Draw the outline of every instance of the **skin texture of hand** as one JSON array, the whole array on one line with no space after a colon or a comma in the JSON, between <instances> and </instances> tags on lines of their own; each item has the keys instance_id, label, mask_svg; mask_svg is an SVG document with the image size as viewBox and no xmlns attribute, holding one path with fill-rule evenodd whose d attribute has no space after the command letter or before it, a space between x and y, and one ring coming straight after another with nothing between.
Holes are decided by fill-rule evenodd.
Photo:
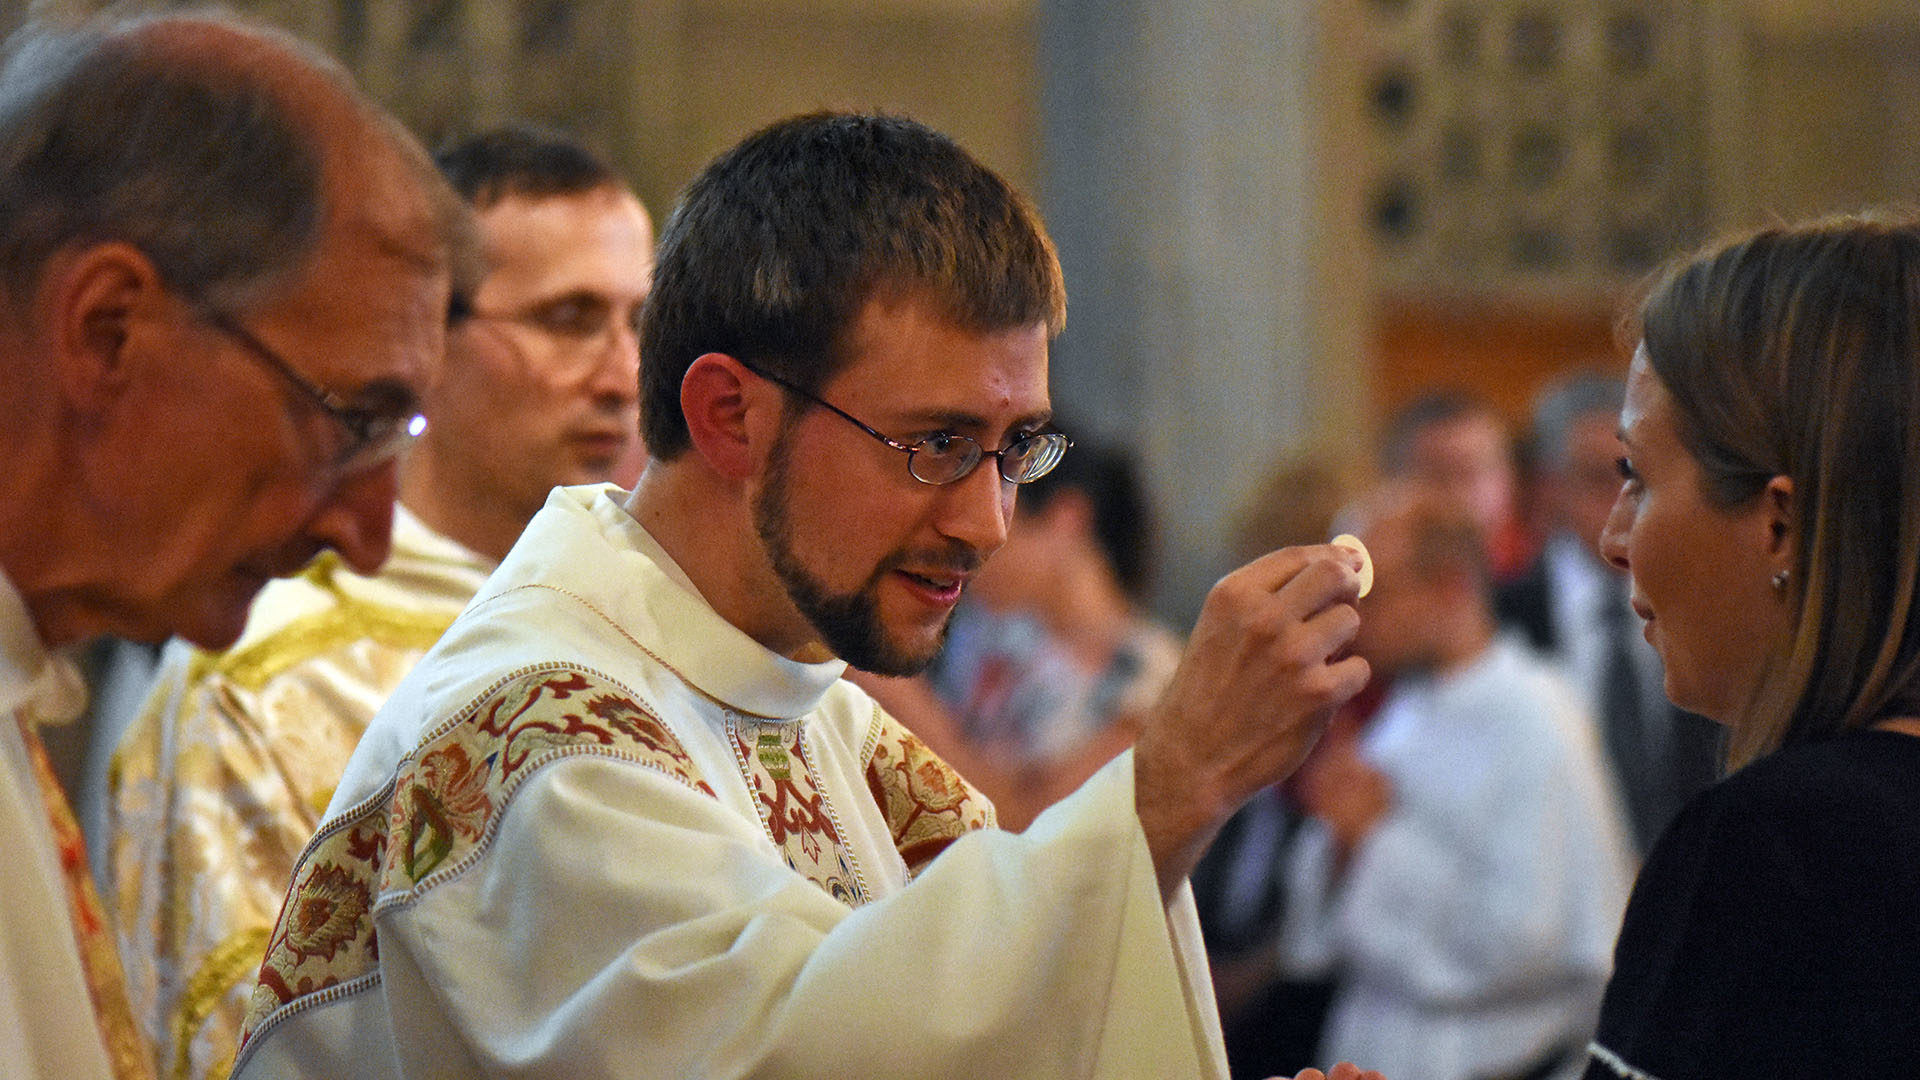
<instances>
[{"instance_id":1,"label":"skin texture of hand","mask_svg":"<svg viewBox=\"0 0 1920 1080\"><path fill-rule=\"evenodd\" d=\"M1224 577L1210 592L1166 694L1142 720L1135 758L1136 804L1163 896L1171 896L1195 865L1221 825L1250 795L1292 773L1311 749L1332 710L1356 694L1369 678L1365 660L1342 655L1357 630L1360 556L1342 547L1322 545L1275 551Z\"/></svg>"},{"instance_id":2,"label":"skin texture of hand","mask_svg":"<svg viewBox=\"0 0 1920 1080\"><path fill-rule=\"evenodd\" d=\"M1335 1065L1331 1073L1322 1073L1319 1069L1309 1068L1297 1074L1292 1080L1386 1080L1382 1073L1372 1070L1363 1070L1348 1062L1343 1062ZM1270 1080L1288 1080L1283 1077L1275 1077Z\"/></svg>"}]
</instances>

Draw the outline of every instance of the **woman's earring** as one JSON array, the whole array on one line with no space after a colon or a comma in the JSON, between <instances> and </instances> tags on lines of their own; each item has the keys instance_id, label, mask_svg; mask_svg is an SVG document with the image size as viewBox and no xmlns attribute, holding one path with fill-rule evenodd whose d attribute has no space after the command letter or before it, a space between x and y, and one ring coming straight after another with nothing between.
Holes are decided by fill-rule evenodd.
<instances>
[{"instance_id":1,"label":"woman's earring","mask_svg":"<svg viewBox=\"0 0 1920 1080\"><path fill-rule=\"evenodd\" d=\"M1785 589L1789 580L1789 573L1786 569L1782 569L1775 572L1771 577L1771 584L1776 592L1783 592Z\"/></svg>"}]
</instances>

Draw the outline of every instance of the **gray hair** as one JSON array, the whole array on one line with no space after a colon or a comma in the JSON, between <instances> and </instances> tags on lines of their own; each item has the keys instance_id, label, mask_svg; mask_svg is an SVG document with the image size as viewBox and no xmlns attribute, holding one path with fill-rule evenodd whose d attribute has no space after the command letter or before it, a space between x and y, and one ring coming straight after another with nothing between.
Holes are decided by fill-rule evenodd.
<instances>
[{"instance_id":1,"label":"gray hair","mask_svg":"<svg viewBox=\"0 0 1920 1080\"><path fill-rule=\"evenodd\" d=\"M1624 380L1614 375L1589 371L1567 376L1548 385L1536 399L1532 417L1531 434L1539 468L1546 472L1556 472L1567 466L1569 455L1568 439L1575 422L1595 413L1617 416L1621 409L1624 397Z\"/></svg>"},{"instance_id":2,"label":"gray hair","mask_svg":"<svg viewBox=\"0 0 1920 1080\"><path fill-rule=\"evenodd\" d=\"M0 69L0 281L18 307L24 305L52 256L73 245L120 241L142 250L170 290L236 312L256 303L295 273L320 242L327 210L322 188L322 156L313 136L291 114L285 92L240 65L180 57L138 32L169 17L99 21L72 28L33 23L7 40ZM355 102L366 102L335 62L286 34L219 16L200 16L195 21L225 22L292 52L339 86Z\"/></svg>"}]
</instances>

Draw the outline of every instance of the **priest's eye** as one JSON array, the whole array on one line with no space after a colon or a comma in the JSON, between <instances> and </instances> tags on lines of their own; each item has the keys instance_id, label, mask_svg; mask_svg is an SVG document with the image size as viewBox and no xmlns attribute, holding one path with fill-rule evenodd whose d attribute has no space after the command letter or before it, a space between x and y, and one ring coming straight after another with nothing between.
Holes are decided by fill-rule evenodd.
<instances>
[{"instance_id":1,"label":"priest's eye","mask_svg":"<svg viewBox=\"0 0 1920 1080\"><path fill-rule=\"evenodd\" d=\"M936 432L919 441L917 448L926 453L941 456L952 454L963 448L964 444L961 437L949 432Z\"/></svg>"},{"instance_id":2,"label":"priest's eye","mask_svg":"<svg viewBox=\"0 0 1920 1080\"><path fill-rule=\"evenodd\" d=\"M1622 456L1615 460L1615 467L1621 479L1630 482L1638 477L1630 458Z\"/></svg>"}]
</instances>

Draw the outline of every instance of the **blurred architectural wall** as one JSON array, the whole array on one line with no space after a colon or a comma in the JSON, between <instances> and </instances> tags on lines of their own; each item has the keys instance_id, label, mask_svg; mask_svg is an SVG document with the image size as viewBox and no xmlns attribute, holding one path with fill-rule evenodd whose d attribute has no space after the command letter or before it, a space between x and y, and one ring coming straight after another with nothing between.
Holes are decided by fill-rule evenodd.
<instances>
[{"instance_id":1,"label":"blurred architectural wall","mask_svg":"<svg viewBox=\"0 0 1920 1080\"><path fill-rule=\"evenodd\" d=\"M507 120L537 121L585 137L619 163L656 214L663 216L674 194L706 160L761 124L793 113L827 107L884 108L913 114L955 135L995 167L1031 187L1038 153L1038 79L1030 0L378 0L225 0L225 6L287 28L339 57L372 93L432 145ZM164 10L192 5L152 0L0 0L0 13L15 23L26 9L49 16L97 10Z\"/></svg>"},{"instance_id":2,"label":"blurred architectural wall","mask_svg":"<svg viewBox=\"0 0 1920 1080\"><path fill-rule=\"evenodd\" d=\"M622 166L657 214L705 159L769 119L821 106L880 107L910 113L950 133L1038 197L1060 241L1072 302L1054 376L1056 404L1077 425L1139 449L1166 520L1161 608L1187 616L1221 568L1224 524L1273 458L1309 445L1362 456L1380 415L1427 386L1478 388L1518 418L1539 381L1561 368L1618 362L1610 326L1629 285L1654 262L1725 228L1891 201L1920 204L1920 6L1909 0L773 0L228 0L331 50L430 143L512 117L548 123L594 140ZM100 9L103 0L0 0L0 22Z\"/></svg>"},{"instance_id":3,"label":"blurred architectural wall","mask_svg":"<svg viewBox=\"0 0 1920 1080\"><path fill-rule=\"evenodd\" d=\"M1920 9L1908 0L1720 0L1683 4L1640 0L1364 0L1351 61L1359 68L1365 111L1360 169L1375 274L1372 365L1377 408L1384 411L1439 380L1475 385L1517 416L1540 379L1556 368L1622 362L1612 337L1614 316L1638 279L1659 262L1716 235L1772 221L1885 205L1920 205Z\"/></svg>"}]
</instances>

